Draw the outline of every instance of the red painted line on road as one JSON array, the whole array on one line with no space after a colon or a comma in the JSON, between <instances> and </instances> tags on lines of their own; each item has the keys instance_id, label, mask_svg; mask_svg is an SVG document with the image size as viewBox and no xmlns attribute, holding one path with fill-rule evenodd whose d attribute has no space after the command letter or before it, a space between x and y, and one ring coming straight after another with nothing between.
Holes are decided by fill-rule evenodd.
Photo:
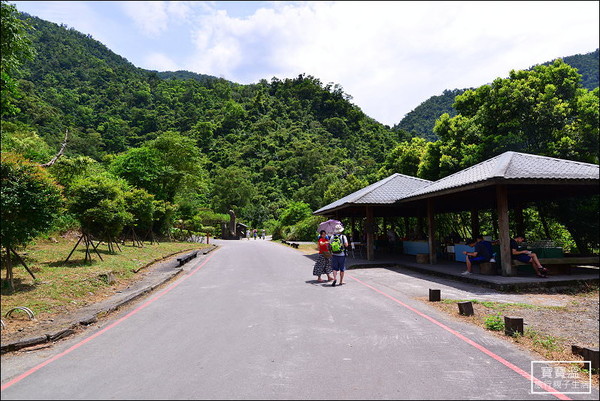
<instances>
[{"instance_id":1,"label":"red painted line on road","mask_svg":"<svg viewBox=\"0 0 600 401\"><path fill-rule=\"evenodd\" d=\"M0 391L4 390L19 382L47 365L59 359L77 349L108 331L145 308L172 290L193 275L209 261L218 250L218 249L212 251L205 261L195 268L186 276L172 284L152 298L147 301L143 304L108 326L62 352L36 366L8 382L2 385Z\"/></svg>"},{"instance_id":2,"label":"red painted line on road","mask_svg":"<svg viewBox=\"0 0 600 401\"><path fill-rule=\"evenodd\" d=\"M530 382L533 378L534 383L559 399L564 400L572 400L569 397L536 378L483 346L475 342L433 318L418 310L408 305L388 294L352 276L346 275L350 278L399 304L435 324L459 338L475 348L491 357L525 378Z\"/></svg>"}]
</instances>

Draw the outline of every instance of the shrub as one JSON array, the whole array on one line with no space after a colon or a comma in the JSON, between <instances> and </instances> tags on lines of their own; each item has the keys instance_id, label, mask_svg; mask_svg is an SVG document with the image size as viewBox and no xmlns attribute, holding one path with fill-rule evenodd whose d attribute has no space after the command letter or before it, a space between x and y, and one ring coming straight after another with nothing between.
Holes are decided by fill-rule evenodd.
<instances>
[{"instance_id":1,"label":"shrub","mask_svg":"<svg viewBox=\"0 0 600 401\"><path fill-rule=\"evenodd\" d=\"M499 313L496 314L488 316L484 319L484 322L486 329L494 331L499 331L504 330L505 326L503 316Z\"/></svg>"},{"instance_id":2,"label":"shrub","mask_svg":"<svg viewBox=\"0 0 600 401\"><path fill-rule=\"evenodd\" d=\"M18 246L25 245L33 239L49 230L57 217L61 214L63 207L63 200L59 186L53 181L44 169L26 160L20 155L9 153L2 153L0 168L1 185L0 189L1 235L1 246L14 248Z\"/></svg>"}]
</instances>

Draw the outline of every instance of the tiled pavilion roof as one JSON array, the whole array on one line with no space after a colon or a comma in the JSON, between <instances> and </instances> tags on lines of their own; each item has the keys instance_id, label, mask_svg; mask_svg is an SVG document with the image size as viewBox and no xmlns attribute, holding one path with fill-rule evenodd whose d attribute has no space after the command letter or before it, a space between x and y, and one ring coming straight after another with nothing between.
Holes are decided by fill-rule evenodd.
<instances>
[{"instance_id":1,"label":"tiled pavilion roof","mask_svg":"<svg viewBox=\"0 0 600 401\"><path fill-rule=\"evenodd\" d=\"M445 191L456 188L464 187L489 181L505 181L509 182L530 181L548 182L589 181L600 180L599 165L568 160L509 151L485 161L472 166L434 182L426 187L418 189L404 198L411 198Z\"/></svg>"},{"instance_id":2,"label":"tiled pavilion roof","mask_svg":"<svg viewBox=\"0 0 600 401\"><path fill-rule=\"evenodd\" d=\"M537 184L554 183L598 183L600 177L598 165L568 160L509 151L485 161L472 166L434 182L400 174L395 174L359 190L317 210L313 214L324 214L350 206L365 205L390 205L429 197L444 193L457 192L484 185L491 185L502 182L509 183L529 183L533 182Z\"/></svg>"},{"instance_id":3,"label":"tiled pavilion roof","mask_svg":"<svg viewBox=\"0 0 600 401\"><path fill-rule=\"evenodd\" d=\"M375 204L379 205L386 204L392 204L416 190L433 183L430 181L396 173L359 190L325 206L314 212L314 214L318 214L340 208L346 205L370 205Z\"/></svg>"}]
</instances>

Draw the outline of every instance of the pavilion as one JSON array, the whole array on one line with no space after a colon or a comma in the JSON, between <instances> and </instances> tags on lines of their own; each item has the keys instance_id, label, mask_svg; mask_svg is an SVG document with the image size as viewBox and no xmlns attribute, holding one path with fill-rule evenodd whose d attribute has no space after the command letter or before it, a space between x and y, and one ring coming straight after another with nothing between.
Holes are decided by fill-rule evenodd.
<instances>
[{"instance_id":1,"label":"pavilion","mask_svg":"<svg viewBox=\"0 0 600 401\"><path fill-rule=\"evenodd\" d=\"M509 209L514 210L518 230L522 230L522 208L525 203L535 201L598 195L600 182L599 165L509 151L434 182L399 174L395 174L340 199L317 210L312 214L336 217L366 217L367 259L374 260L374 217L393 216L428 216L429 263L436 263L434 215L440 213L472 211L472 229L474 233L478 230L477 211L494 208L497 212L502 274L506 276L516 275L516 268L511 267L509 221Z\"/></svg>"}]
</instances>

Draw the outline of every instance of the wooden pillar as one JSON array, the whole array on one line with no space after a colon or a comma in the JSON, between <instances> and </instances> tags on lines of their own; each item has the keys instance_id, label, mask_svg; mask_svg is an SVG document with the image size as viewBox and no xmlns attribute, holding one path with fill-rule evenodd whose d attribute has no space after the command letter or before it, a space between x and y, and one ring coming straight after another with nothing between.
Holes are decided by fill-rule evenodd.
<instances>
[{"instance_id":1,"label":"wooden pillar","mask_svg":"<svg viewBox=\"0 0 600 401\"><path fill-rule=\"evenodd\" d=\"M478 235L481 234L480 231L480 225L479 221L478 210L476 209L472 209L471 212L471 237L474 238Z\"/></svg>"},{"instance_id":2,"label":"wooden pillar","mask_svg":"<svg viewBox=\"0 0 600 401\"><path fill-rule=\"evenodd\" d=\"M355 239L353 238L356 231L355 222L355 217L353 216L351 216L351 231L350 235L346 234L349 239L349 241L354 241Z\"/></svg>"},{"instance_id":3,"label":"wooden pillar","mask_svg":"<svg viewBox=\"0 0 600 401\"><path fill-rule=\"evenodd\" d=\"M505 185L497 185L496 190L499 236L502 273L503 276L511 276L516 275L513 269L511 261L510 240L509 224L508 203L507 190Z\"/></svg>"},{"instance_id":4,"label":"wooden pillar","mask_svg":"<svg viewBox=\"0 0 600 401\"><path fill-rule=\"evenodd\" d=\"M428 231L429 255L429 260L430 264L436 264L437 262L435 244L435 225L434 205L432 199L428 199L427 202Z\"/></svg>"},{"instance_id":5,"label":"wooden pillar","mask_svg":"<svg viewBox=\"0 0 600 401\"><path fill-rule=\"evenodd\" d=\"M374 223L373 208L370 206L366 206L366 228L365 226L367 237L367 244L366 242L367 250L367 260L374 260L374 250L373 252L374 244L374 228L375 224Z\"/></svg>"},{"instance_id":6,"label":"wooden pillar","mask_svg":"<svg viewBox=\"0 0 600 401\"><path fill-rule=\"evenodd\" d=\"M409 217L405 216L404 219L404 236L408 238L410 226L409 221Z\"/></svg>"},{"instance_id":7,"label":"wooden pillar","mask_svg":"<svg viewBox=\"0 0 600 401\"><path fill-rule=\"evenodd\" d=\"M517 204L514 210L515 212L516 234L518 235L525 236L524 223L523 210L523 206L521 203Z\"/></svg>"}]
</instances>

